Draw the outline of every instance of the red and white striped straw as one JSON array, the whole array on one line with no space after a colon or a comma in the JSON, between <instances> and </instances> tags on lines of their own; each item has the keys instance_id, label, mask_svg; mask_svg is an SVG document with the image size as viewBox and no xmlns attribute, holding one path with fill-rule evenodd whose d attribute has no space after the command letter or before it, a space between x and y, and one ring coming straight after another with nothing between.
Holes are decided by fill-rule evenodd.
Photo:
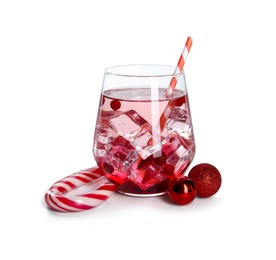
<instances>
[{"instance_id":1,"label":"red and white striped straw","mask_svg":"<svg viewBox=\"0 0 276 260\"><path fill-rule=\"evenodd\" d=\"M174 72L174 75L170 82L169 86L167 90L167 95L170 96L172 95L176 86L178 79L187 59L187 57L189 53L193 42L192 41L191 37L188 37L185 44L184 48L181 54Z\"/></svg>"},{"instance_id":2,"label":"red and white striped straw","mask_svg":"<svg viewBox=\"0 0 276 260\"><path fill-rule=\"evenodd\" d=\"M188 37L185 44L184 48L181 54L174 72L174 75L171 80L169 86L167 90L167 96L172 96L178 81L180 74L183 69L186 60L191 48L193 42L192 41L191 37ZM173 101L169 101L167 106L165 108L159 120L159 124L155 130L161 133L163 130L165 126L167 120L175 106L175 104Z\"/></svg>"}]
</instances>

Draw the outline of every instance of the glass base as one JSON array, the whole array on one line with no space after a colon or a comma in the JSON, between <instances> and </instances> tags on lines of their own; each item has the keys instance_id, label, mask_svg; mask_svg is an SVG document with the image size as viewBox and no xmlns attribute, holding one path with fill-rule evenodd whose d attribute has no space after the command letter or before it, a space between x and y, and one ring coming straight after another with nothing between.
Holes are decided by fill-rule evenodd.
<instances>
[{"instance_id":1,"label":"glass base","mask_svg":"<svg viewBox=\"0 0 276 260\"><path fill-rule=\"evenodd\" d=\"M153 197L160 196L166 193L166 191L159 193L148 194L144 193L145 194L130 193L122 191L117 191L120 193L124 195L135 197L143 197L141 198Z\"/></svg>"},{"instance_id":2,"label":"glass base","mask_svg":"<svg viewBox=\"0 0 276 260\"><path fill-rule=\"evenodd\" d=\"M118 192L125 195L137 197L149 197L160 196L166 193L168 189L168 181L164 181L160 183L147 190L141 190L138 186L133 183L130 182L122 185L119 185L117 189Z\"/></svg>"}]
</instances>

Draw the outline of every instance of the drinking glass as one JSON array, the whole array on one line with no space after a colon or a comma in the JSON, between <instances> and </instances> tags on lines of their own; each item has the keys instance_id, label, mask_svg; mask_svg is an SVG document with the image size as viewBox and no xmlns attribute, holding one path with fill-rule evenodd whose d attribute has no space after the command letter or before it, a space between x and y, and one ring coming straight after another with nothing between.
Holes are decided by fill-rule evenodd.
<instances>
[{"instance_id":1,"label":"drinking glass","mask_svg":"<svg viewBox=\"0 0 276 260\"><path fill-rule=\"evenodd\" d=\"M118 185L118 191L123 194L143 197L160 195L166 192L171 182L176 176L183 175L194 157L195 151L195 145L192 122L184 72L174 73L174 66L160 65L138 64L140 65L125 65L112 67L105 70L94 139L93 151L96 162L107 178ZM167 89L173 79L178 81L172 95L168 96Z\"/></svg>"}]
</instances>

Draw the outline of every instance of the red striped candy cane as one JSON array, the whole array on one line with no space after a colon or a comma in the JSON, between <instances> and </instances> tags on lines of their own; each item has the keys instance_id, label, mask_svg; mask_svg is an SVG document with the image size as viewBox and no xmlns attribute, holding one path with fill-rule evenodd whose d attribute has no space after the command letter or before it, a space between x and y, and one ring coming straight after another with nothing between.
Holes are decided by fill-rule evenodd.
<instances>
[{"instance_id":1,"label":"red striped candy cane","mask_svg":"<svg viewBox=\"0 0 276 260\"><path fill-rule=\"evenodd\" d=\"M102 171L97 167L93 167L78 172L68 176L62 179L55 183L49 188L45 194L44 199L49 208L57 211L66 212L77 212L86 210L91 209L97 206L103 202L113 194L116 189L116 185L107 180L103 175ZM95 189L83 194L71 195L66 193L71 192L86 185L92 184L101 179L105 182L101 184Z\"/></svg>"}]
</instances>

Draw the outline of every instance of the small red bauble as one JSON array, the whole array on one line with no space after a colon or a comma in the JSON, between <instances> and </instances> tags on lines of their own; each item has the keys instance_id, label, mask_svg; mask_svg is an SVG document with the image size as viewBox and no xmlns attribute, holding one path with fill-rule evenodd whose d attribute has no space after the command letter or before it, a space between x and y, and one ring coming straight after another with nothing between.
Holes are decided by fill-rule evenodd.
<instances>
[{"instance_id":1,"label":"small red bauble","mask_svg":"<svg viewBox=\"0 0 276 260\"><path fill-rule=\"evenodd\" d=\"M195 191L195 187L192 181L188 178L184 176L180 176L182 177L178 177L174 179L169 188L169 195L172 201L176 203L176 204L183 205L187 204L193 201L195 197L196 193Z\"/></svg>"},{"instance_id":2,"label":"small red bauble","mask_svg":"<svg viewBox=\"0 0 276 260\"><path fill-rule=\"evenodd\" d=\"M210 164L206 163L202 163L193 167L190 171L188 175L188 176L193 182L195 186L198 198L199 197L200 197L204 198L209 197L215 194L220 188L222 180L221 177L220 173L216 167Z\"/></svg>"}]
</instances>

